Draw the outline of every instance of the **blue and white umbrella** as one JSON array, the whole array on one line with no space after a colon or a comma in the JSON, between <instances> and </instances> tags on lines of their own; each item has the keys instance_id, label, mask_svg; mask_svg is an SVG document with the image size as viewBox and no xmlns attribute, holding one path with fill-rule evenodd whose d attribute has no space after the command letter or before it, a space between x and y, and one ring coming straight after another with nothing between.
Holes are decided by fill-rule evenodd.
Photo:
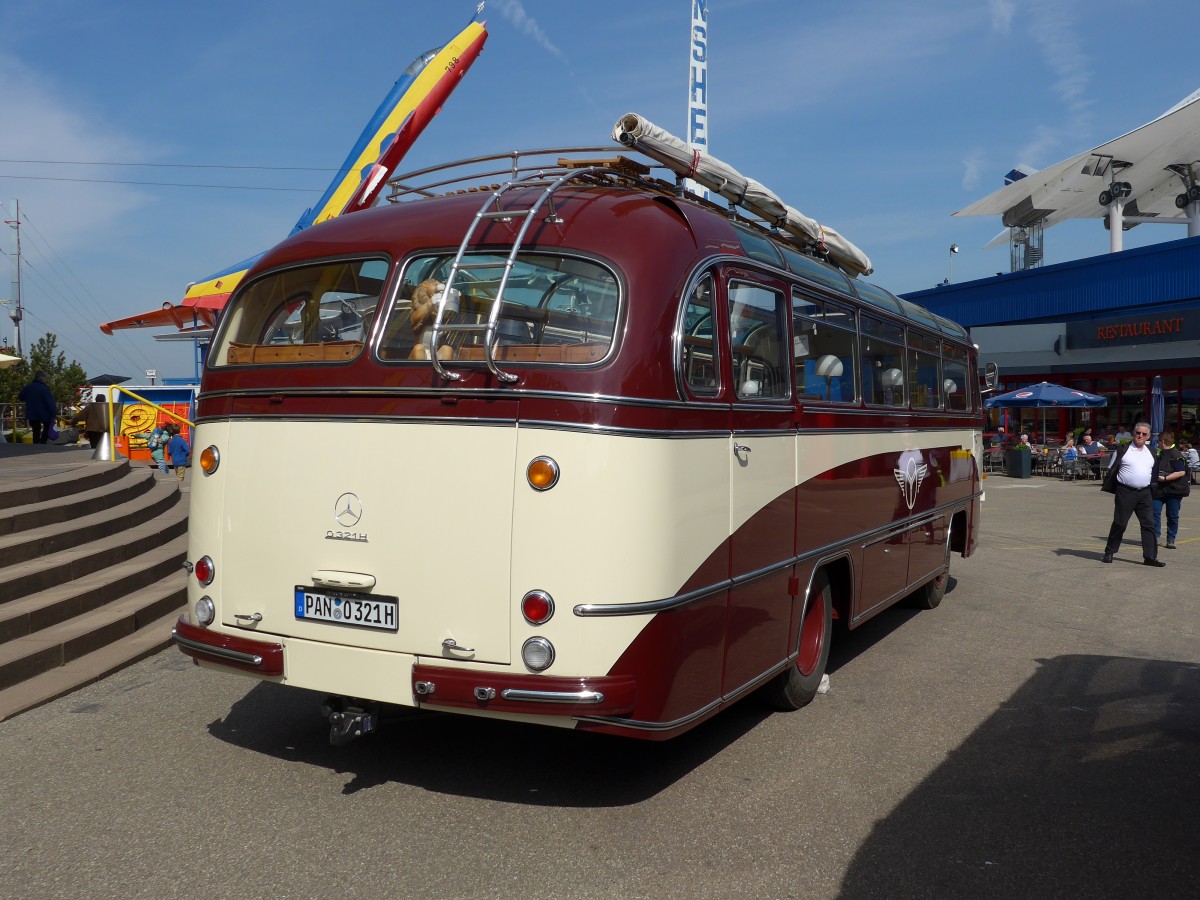
<instances>
[{"instance_id":1,"label":"blue and white umbrella","mask_svg":"<svg viewBox=\"0 0 1200 900\"><path fill-rule=\"evenodd\" d=\"M1042 382L986 399L983 404L985 408L1039 408L1044 409L1048 407L1104 407L1109 403L1105 397L1047 382ZM1042 435L1045 436L1045 417L1043 411Z\"/></svg>"}]
</instances>

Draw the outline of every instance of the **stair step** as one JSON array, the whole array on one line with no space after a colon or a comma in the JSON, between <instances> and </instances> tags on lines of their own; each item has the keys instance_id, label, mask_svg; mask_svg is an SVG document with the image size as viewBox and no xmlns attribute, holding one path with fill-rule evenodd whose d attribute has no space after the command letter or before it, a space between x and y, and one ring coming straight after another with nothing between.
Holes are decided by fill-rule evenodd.
<instances>
[{"instance_id":1,"label":"stair step","mask_svg":"<svg viewBox=\"0 0 1200 900\"><path fill-rule=\"evenodd\" d=\"M168 542L129 559L120 559L113 564L70 581L57 583L43 590L14 601L0 605L0 644L29 635L101 606L161 579L174 572L182 572L181 564L186 556L187 534L181 534Z\"/></svg>"},{"instance_id":2,"label":"stair step","mask_svg":"<svg viewBox=\"0 0 1200 900\"><path fill-rule=\"evenodd\" d=\"M174 537L186 529L186 504L180 503L181 495L174 479L161 479L144 495L107 511L82 518L67 525L46 526L20 535L0 538L0 603L4 603L102 568L116 561L127 559Z\"/></svg>"},{"instance_id":3,"label":"stair step","mask_svg":"<svg viewBox=\"0 0 1200 900\"><path fill-rule=\"evenodd\" d=\"M182 607L148 622L127 638L75 659L63 666L40 674L13 686L0 690L0 722L56 699L103 678L125 667L161 651L172 642L171 633Z\"/></svg>"},{"instance_id":4,"label":"stair step","mask_svg":"<svg viewBox=\"0 0 1200 900\"><path fill-rule=\"evenodd\" d=\"M0 559L6 567L21 562L41 557L116 533L128 528L131 522L139 522L154 516L175 504L179 498L177 483L173 479L157 478L150 472L135 473L132 477L150 481L151 487L145 494L103 510L68 522L48 525L15 534L0 536Z\"/></svg>"},{"instance_id":5,"label":"stair step","mask_svg":"<svg viewBox=\"0 0 1200 900\"><path fill-rule=\"evenodd\" d=\"M100 512L132 500L153 488L153 475L148 476L143 468L133 469L127 465L119 468L122 477L88 488L85 484L73 493L47 500L41 500L6 509L0 516L0 535L12 535L55 524L71 521Z\"/></svg>"},{"instance_id":6,"label":"stair step","mask_svg":"<svg viewBox=\"0 0 1200 900\"><path fill-rule=\"evenodd\" d=\"M78 464L67 471L25 481L19 481L11 486L0 488L0 510L6 510L14 507L52 500L78 492L88 490L119 479L130 469L129 460L111 461L93 461L89 459L81 459Z\"/></svg>"},{"instance_id":7,"label":"stair step","mask_svg":"<svg viewBox=\"0 0 1200 900\"><path fill-rule=\"evenodd\" d=\"M60 667L115 642L123 641L148 624L173 612L177 615L186 601L186 575L181 569L119 600L27 636L10 641L0 647L0 691Z\"/></svg>"}]
</instances>

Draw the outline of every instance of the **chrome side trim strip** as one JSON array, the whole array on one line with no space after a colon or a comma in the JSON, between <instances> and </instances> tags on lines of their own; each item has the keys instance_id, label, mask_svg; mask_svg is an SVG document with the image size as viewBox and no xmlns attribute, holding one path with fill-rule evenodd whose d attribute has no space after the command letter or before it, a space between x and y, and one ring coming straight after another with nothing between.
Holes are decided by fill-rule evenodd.
<instances>
[{"instance_id":1,"label":"chrome side trim strip","mask_svg":"<svg viewBox=\"0 0 1200 900\"><path fill-rule=\"evenodd\" d=\"M590 721L605 724L610 724L647 731L665 731L688 724L711 713L721 705L721 699L713 701L696 711L678 719L666 722L649 722L618 717L590 716L575 717L581 721Z\"/></svg>"},{"instance_id":2,"label":"chrome side trim strip","mask_svg":"<svg viewBox=\"0 0 1200 900\"><path fill-rule=\"evenodd\" d=\"M981 495L977 493L926 512L918 518L900 523L891 523L835 543L825 545L765 567L727 579L672 597L649 601L614 604L579 604L573 607L573 614L582 617L594 617L656 614L689 605L717 593L761 578L783 569L821 556L836 555L839 549L861 542L866 545L928 523L941 515L966 509L965 504Z\"/></svg>"},{"instance_id":3,"label":"chrome side trim strip","mask_svg":"<svg viewBox=\"0 0 1200 900\"><path fill-rule=\"evenodd\" d=\"M172 634L175 641L182 645L198 652L213 656L256 666L261 666L264 658L260 655L243 652L221 647L217 647L181 636L173 630Z\"/></svg>"},{"instance_id":4,"label":"chrome side trim strip","mask_svg":"<svg viewBox=\"0 0 1200 900\"><path fill-rule=\"evenodd\" d=\"M605 696L602 692L596 691L561 692L518 689L504 689L499 693L504 700L525 701L539 703L574 703L597 704L603 703Z\"/></svg>"}]
</instances>

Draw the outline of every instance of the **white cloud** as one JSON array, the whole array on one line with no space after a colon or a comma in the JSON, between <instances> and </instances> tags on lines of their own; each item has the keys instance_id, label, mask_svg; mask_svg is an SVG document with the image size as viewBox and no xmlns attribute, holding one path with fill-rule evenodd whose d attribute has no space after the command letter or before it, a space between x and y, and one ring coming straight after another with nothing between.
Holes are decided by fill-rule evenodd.
<instances>
[{"instance_id":1,"label":"white cloud","mask_svg":"<svg viewBox=\"0 0 1200 900\"><path fill-rule=\"evenodd\" d=\"M1087 56L1082 47L1070 9L1065 3L1044 2L1034 5L1031 11L1031 35L1038 46L1045 62L1057 77L1052 89L1072 112L1081 112L1090 104L1085 95L1092 74Z\"/></svg>"},{"instance_id":2,"label":"white cloud","mask_svg":"<svg viewBox=\"0 0 1200 900\"><path fill-rule=\"evenodd\" d=\"M979 149L974 149L961 163L963 170L962 186L964 190L973 191L978 187L981 179L982 170L986 162L985 153Z\"/></svg>"},{"instance_id":3,"label":"white cloud","mask_svg":"<svg viewBox=\"0 0 1200 900\"><path fill-rule=\"evenodd\" d=\"M992 27L995 32L1002 34L1009 34L1015 11L1015 4L1010 0L989 0L988 4Z\"/></svg>"},{"instance_id":4,"label":"white cloud","mask_svg":"<svg viewBox=\"0 0 1200 900\"><path fill-rule=\"evenodd\" d=\"M99 115L92 115L62 96L36 73L14 59L0 54L0 96L5 97L5 128L0 129L0 160L100 160L129 161L147 157L147 148L138 141L105 128ZM149 198L133 186L90 183L83 179L112 178L111 171L89 166L77 166L0 162L0 193L6 198L19 198L22 209L38 220L40 232L60 252L85 244L99 230L107 230L128 213L147 203ZM47 179L79 179L73 181Z\"/></svg>"},{"instance_id":5,"label":"white cloud","mask_svg":"<svg viewBox=\"0 0 1200 900\"><path fill-rule=\"evenodd\" d=\"M520 0L492 0L490 5L498 10L503 17L507 20L519 31L533 38L537 43L557 57L563 57L562 51L552 43L537 22L527 14Z\"/></svg>"}]
</instances>

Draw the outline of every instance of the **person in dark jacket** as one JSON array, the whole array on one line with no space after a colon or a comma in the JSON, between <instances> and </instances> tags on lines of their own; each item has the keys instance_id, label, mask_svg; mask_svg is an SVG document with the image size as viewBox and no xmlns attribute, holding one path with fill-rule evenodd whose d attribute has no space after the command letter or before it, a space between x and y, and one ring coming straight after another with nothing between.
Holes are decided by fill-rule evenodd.
<instances>
[{"instance_id":1,"label":"person in dark jacket","mask_svg":"<svg viewBox=\"0 0 1200 900\"><path fill-rule=\"evenodd\" d=\"M46 372L37 371L32 381L19 392L18 399L26 404L26 417L32 432L32 443L37 444L47 444L49 429L56 417L57 405L53 392L45 382Z\"/></svg>"},{"instance_id":2,"label":"person in dark jacket","mask_svg":"<svg viewBox=\"0 0 1200 900\"><path fill-rule=\"evenodd\" d=\"M167 428L171 435L167 443L166 454L170 459L178 481L184 481L186 469L188 465L190 453L190 446L185 438L180 434L181 428L172 422Z\"/></svg>"},{"instance_id":3,"label":"person in dark jacket","mask_svg":"<svg viewBox=\"0 0 1200 900\"><path fill-rule=\"evenodd\" d=\"M108 406L105 395L101 393L90 403L86 406L76 424L81 427L93 449L98 448L103 435L108 431Z\"/></svg>"},{"instance_id":4,"label":"person in dark jacket","mask_svg":"<svg viewBox=\"0 0 1200 900\"><path fill-rule=\"evenodd\" d=\"M1175 446L1173 432L1163 432L1159 438L1160 445L1155 472L1155 480L1152 484L1154 529L1156 540L1161 537L1161 527L1162 511L1165 505L1167 513L1167 528L1166 549L1176 549L1176 537L1178 532L1181 501L1190 493L1186 459Z\"/></svg>"}]
</instances>

